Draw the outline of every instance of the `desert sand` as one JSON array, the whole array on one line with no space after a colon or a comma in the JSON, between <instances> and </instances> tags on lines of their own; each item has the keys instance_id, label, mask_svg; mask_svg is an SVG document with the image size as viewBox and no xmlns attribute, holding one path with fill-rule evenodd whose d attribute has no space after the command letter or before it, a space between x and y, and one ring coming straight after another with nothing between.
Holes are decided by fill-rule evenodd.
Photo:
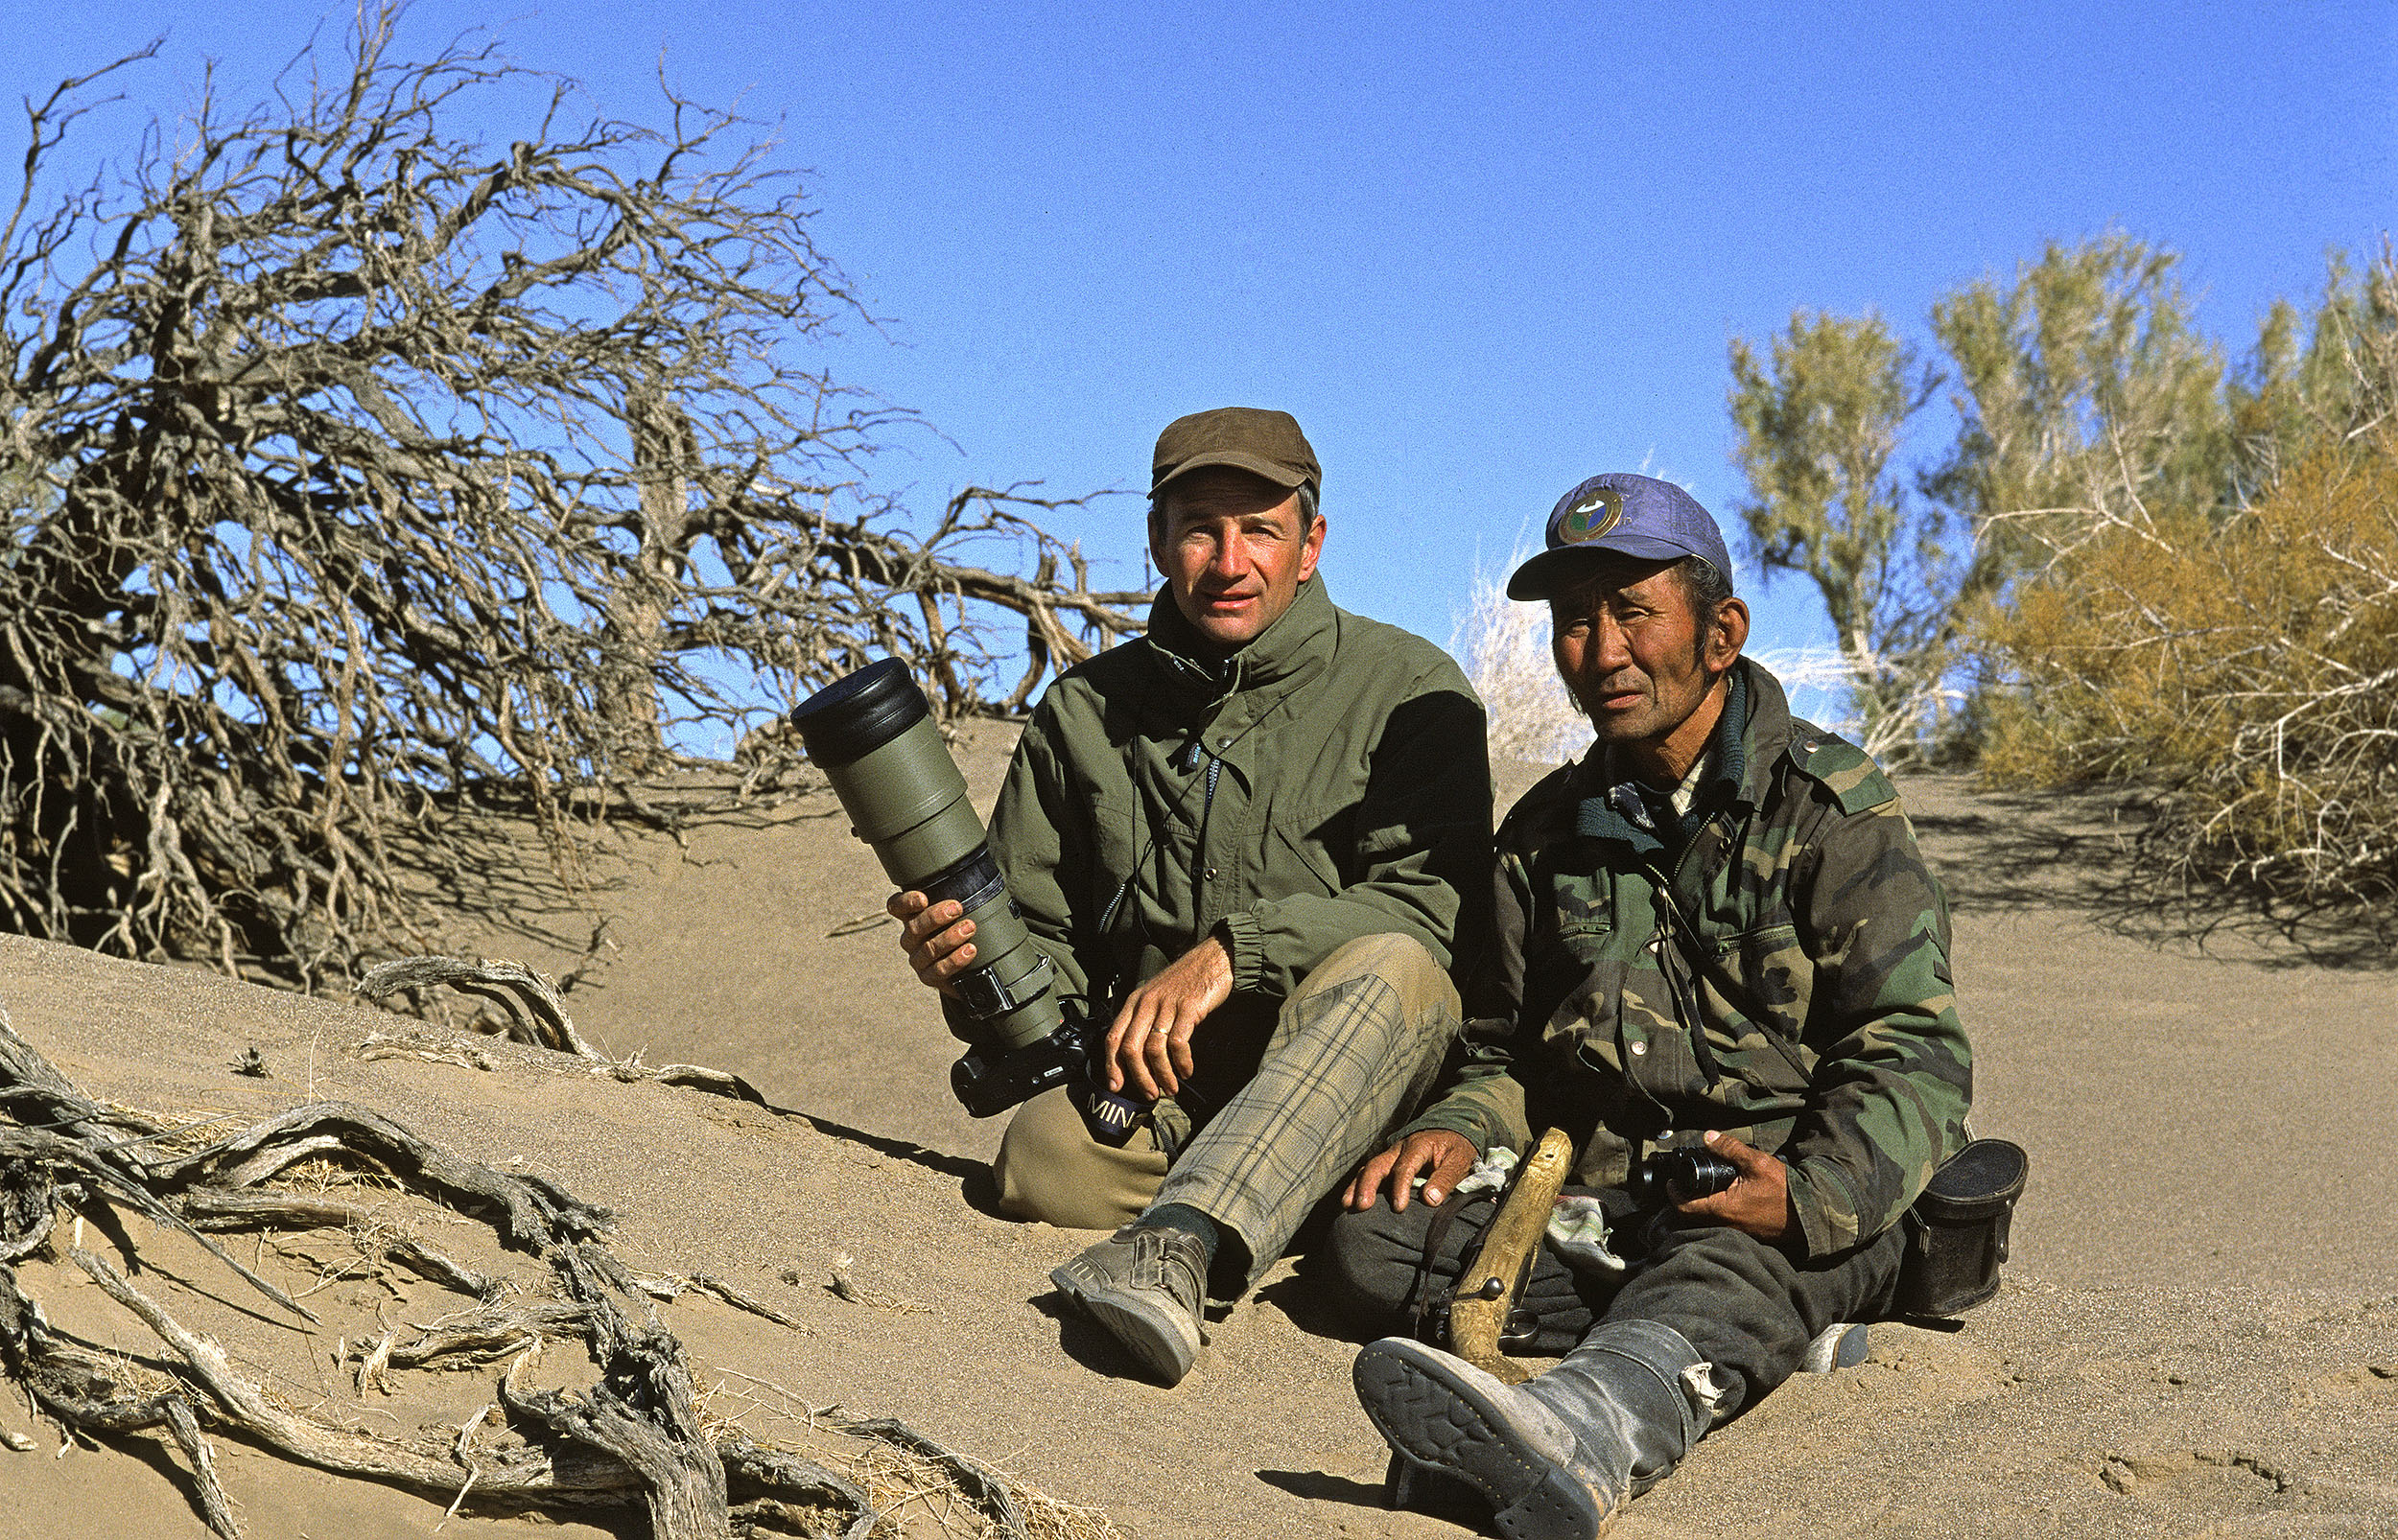
<instances>
[{"instance_id":1,"label":"desert sand","mask_svg":"<svg viewBox=\"0 0 2398 1540\"><path fill-rule=\"evenodd\" d=\"M615 1248L636 1271L719 1276L797 1319L794 1330L690 1294L657 1312L686 1344L710 1414L879 1477L865 1447L811 1424L811 1407L895 1416L1069 1505L1080 1533L1148 1537L1461 1536L1455 1524L1381 1506L1383 1450L1348 1388L1352 1343L1288 1263L1219 1322L1194 1374L1171 1391L1139 1380L1108 1342L1056 1312L1046 1274L1090 1237L989 1216L987 1166L1000 1125L966 1118L945 1085L953 1046L876 915L886 885L824 792L786 805L610 841L583 907L560 898L529 861L506 917L466 916L467 945L569 977L576 1022L612 1055L701 1062L743 1075L767 1106L609 1076L546 1051L476 1038L488 1066L361 1055L371 1034L411 1034L435 1048L467 1039L465 1000L450 1025L0 937L0 998L16 1031L93 1096L159 1112L255 1118L315 1097L359 1101L496 1168L536 1171L621 1215ZM1631 1507L1623 1536L2398 1535L2398 1175L2382 1148L2398 1113L2398 979L2383 955L2330 962L2271 940L2223 931L2203 946L2108 909L2120 834L2102 803L1992 797L1950 777L1901 782L1917 828L1955 901L1958 988L1977 1054L1976 1131L2023 1143L2034 1163L2001 1295L1949 1333L1881 1323L1863 1366L1797 1380L1701 1445L1676 1478ZM394 1375L391 1393L361 1392L336 1356L388 1325L435 1319L460 1302L433 1284L364 1270L340 1231L282 1235L242 1254L317 1306L324 1324L301 1333L182 1242L133 1219L119 1238L86 1237L290 1401L366 1427L458 1424L489 1399L489 1373ZM147 1435L70 1448L12 1392L0 1401L0 1429L33 1447L0 1454L0 1536L203 1536L178 1451ZM566 1523L464 1506L318 1473L220 1435L219 1471L249 1537L643 1535L639 1510L597 1511ZM19 1273L55 1323L137 1357L157 1357L155 1340L72 1268L30 1261ZM969 1511L910 1499L891 1518L908 1535L977 1532ZM474 1224L439 1229L461 1259L539 1277ZM1010 735L981 729L963 756L987 807ZM590 1367L552 1354L539 1373L565 1386ZM1509 766L1502 797L1528 785L1536 767ZM254 1047L270 1078L232 1072ZM827 1287L838 1266L866 1304Z\"/></svg>"}]
</instances>

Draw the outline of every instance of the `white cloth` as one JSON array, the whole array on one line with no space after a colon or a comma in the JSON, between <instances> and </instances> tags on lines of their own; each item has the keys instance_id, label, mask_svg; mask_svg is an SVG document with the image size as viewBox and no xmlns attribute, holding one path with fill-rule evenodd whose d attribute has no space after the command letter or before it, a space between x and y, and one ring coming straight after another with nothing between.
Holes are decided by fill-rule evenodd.
<instances>
[{"instance_id":1,"label":"white cloth","mask_svg":"<svg viewBox=\"0 0 2398 1540\"><path fill-rule=\"evenodd\" d=\"M1610 1228L1598 1199L1586 1196L1561 1196L1556 1199L1546 1229L1546 1241L1559 1257L1579 1272L1621 1274L1627 1264L1609 1248ZM1479 1191L1502 1191L1519 1159L1516 1152L1508 1147L1493 1147L1456 1186L1452 1196L1461 1198ZM1418 1178L1415 1184L1420 1188L1423 1178Z\"/></svg>"}]
</instances>

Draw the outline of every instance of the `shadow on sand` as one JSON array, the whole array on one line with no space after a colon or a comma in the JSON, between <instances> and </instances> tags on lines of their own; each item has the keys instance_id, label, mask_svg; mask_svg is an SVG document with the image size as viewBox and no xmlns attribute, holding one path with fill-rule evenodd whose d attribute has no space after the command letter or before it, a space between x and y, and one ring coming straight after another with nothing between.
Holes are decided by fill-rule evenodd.
<instances>
[{"instance_id":1,"label":"shadow on sand","mask_svg":"<svg viewBox=\"0 0 2398 1540\"><path fill-rule=\"evenodd\" d=\"M1955 910L2062 907L2081 913L2103 930L2156 947L2193 946L2208 954L2268 968L2388 968L2396 962L2386 919L2357 910L2298 910L2220 888L2179 885L2149 835L2156 810L2148 795L2113 787L2071 788L2048 792L1992 791L1956 774L1907 777L1901 790L1923 851L1946 885Z\"/></svg>"}]
</instances>

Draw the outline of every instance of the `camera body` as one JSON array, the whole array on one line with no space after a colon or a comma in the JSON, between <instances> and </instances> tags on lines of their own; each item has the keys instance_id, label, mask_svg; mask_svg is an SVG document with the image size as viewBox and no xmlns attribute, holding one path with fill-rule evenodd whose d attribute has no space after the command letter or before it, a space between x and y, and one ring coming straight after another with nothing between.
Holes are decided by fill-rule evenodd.
<instances>
[{"instance_id":1,"label":"camera body","mask_svg":"<svg viewBox=\"0 0 2398 1540\"><path fill-rule=\"evenodd\" d=\"M1704 1148L1677 1148L1655 1152L1643 1159L1632 1174L1629 1189L1643 1207L1660 1207L1709 1196L1729 1189L1739 1173L1731 1161Z\"/></svg>"},{"instance_id":2,"label":"camera body","mask_svg":"<svg viewBox=\"0 0 2398 1540\"><path fill-rule=\"evenodd\" d=\"M1088 1074L1091 1037L1080 1022L1070 1019L1048 1038L1024 1047L989 1053L974 1046L952 1066L950 1078L953 1094L970 1115L979 1118L992 1116L1057 1086L1074 1085Z\"/></svg>"}]
</instances>

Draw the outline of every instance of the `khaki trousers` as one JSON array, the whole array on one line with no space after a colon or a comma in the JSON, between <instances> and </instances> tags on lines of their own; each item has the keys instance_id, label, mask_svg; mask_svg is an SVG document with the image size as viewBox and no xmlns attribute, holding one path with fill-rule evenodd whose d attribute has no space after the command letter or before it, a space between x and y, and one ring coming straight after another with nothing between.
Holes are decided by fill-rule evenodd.
<instances>
[{"instance_id":1,"label":"khaki trousers","mask_svg":"<svg viewBox=\"0 0 2398 1540\"><path fill-rule=\"evenodd\" d=\"M1206 1213L1238 1244L1219 1254L1218 1276L1243 1291L1282 1250L1313 1206L1410 1116L1432 1087L1462 1021L1459 998L1446 974L1422 945L1406 935L1381 934L1352 940L1329 954L1280 1011L1255 1074L1185 1139L1176 1139L1181 1109L1164 1103L1120 1150L1093 1141L1064 1090L1026 1102L1010 1122L995 1163L1002 1214L1075 1228L1117 1228L1156 1203L1184 1203ZM1193 1042L1204 1070L1209 1048L1205 1025ZM1154 1125L1163 1122L1177 1152L1170 1159Z\"/></svg>"}]
</instances>

